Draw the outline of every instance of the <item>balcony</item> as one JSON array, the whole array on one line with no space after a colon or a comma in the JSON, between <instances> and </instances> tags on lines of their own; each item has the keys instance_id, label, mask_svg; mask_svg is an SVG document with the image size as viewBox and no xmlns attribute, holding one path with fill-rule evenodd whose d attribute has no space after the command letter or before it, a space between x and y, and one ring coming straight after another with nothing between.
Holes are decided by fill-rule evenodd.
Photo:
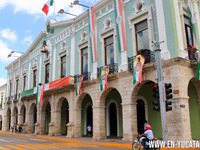
<instances>
[{"instance_id":1,"label":"balcony","mask_svg":"<svg viewBox=\"0 0 200 150\"><path fill-rule=\"evenodd\" d=\"M7 104L11 104L11 97L10 96L5 99L7 99L6 103L7 101Z\"/></svg>"},{"instance_id":2,"label":"balcony","mask_svg":"<svg viewBox=\"0 0 200 150\"><path fill-rule=\"evenodd\" d=\"M188 56L189 60L196 61L197 60L195 56L196 51L198 51L194 46L190 45L187 49L188 53Z\"/></svg>"},{"instance_id":3,"label":"balcony","mask_svg":"<svg viewBox=\"0 0 200 150\"><path fill-rule=\"evenodd\" d=\"M145 64L155 62L155 56L153 55L155 55L154 51L146 50L141 50L140 53L140 55L143 55L145 59ZM128 57L128 70L133 70L134 66L133 68L133 62L136 56L131 56L133 57Z\"/></svg>"},{"instance_id":4,"label":"balcony","mask_svg":"<svg viewBox=\"0 0 200 150\"><path fill-rule=\"evenodd\" d=\"M91 73L89 72L84 72L83 75L83 81L87 81L91 79ZM76 83L79 76L79 74L75 75L74 76L74 83Z\"/></svg>"},{"instance_id":5,"label":"balcony","mask_svg":"<svg viewBox=\"0 0 200 150\"><path fill-rule=\"evenodd\" d=\"M118 72L118 64L117 63L113 63L106 66L110 67L108 68L110 69L109 74L119 73ZM102 67L98 67L97 70L97 77L98 79L101 75L101 69L105 66L100 66Z\"/></svg>"},{"instance_id":6,"label":"balcony","mask_svg":"<svg viewBox=\"0 0 200 150\"><path fill-rule=\"evenodd\" d=\"M13 102L18 102L18 97L16 93L14 96Z\"/></svg>"}]
</instances>

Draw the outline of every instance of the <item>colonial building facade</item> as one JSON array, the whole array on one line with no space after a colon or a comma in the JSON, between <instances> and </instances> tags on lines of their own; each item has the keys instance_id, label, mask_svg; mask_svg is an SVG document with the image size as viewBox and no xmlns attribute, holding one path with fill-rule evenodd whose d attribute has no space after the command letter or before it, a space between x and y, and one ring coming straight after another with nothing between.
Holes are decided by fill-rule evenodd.
<instances>
[{"instance_id":1,"label":"colonial building facade","mask_svg":"<svg viewBox=\"0 0 200 150\"><path fill-rule=\"evenodd\" d=\"M3 85L0 87L0 130L2 130L2 125L4 116L4 112L6 99L6 94L7 84Z\"/></svg>"},{"instance_id":2,"label":"colonial building facade","mask_svg":"<svg viewBox=\"0 0 200 150\"><path fill-rule=\"evenodd\" d=\"M73 19L64 21L57 22L50 20L45 24L45 31L41 31L27 51L22 56L6 67L8 71L7 94L7 99L3 118L4 120L3 124L5 132L10 130L10 124L16 123L25 125L26 133L57 135L65 135L68 137L78 137L87 136L87 126L91 123L93 134L93 138L97 140L108 138L117 137L131 141L136 138L136 134L144 132L144 123L146 119L151 125L156 137L162 138L161 116L159 112L153 110L153 99L152 84L157 82L157 71L152 44L154 37L151 6L149 0L102 0L93 6L94 21L90 23L90 12L86 11ZM196 79L197 62L192 52L187 50L190 44L195 45L193 33L195 32L196 41L197 48L200 48L200 0L193 0L193 12L195 23L195 31L193 29L187 12L188 6L187 1L179 0L155 0L155 12L157 20L157 28L160 41L165 41L161 45L161 52L163 71L163 79L165 83L172 83L173 97L172 111L166 112L167 132L167 138L171 140L181 140L200 139L200 82ZM143 55L146 61L143 67L142 82L133 84L133 58L139 54ZM45 88L43 98L41 104L36 104L36 93L38 84L48 84L66 78L70 81L66 85L55 88ZM100 91L100 71L105 66L109 66L110 70L108 77L108 90ZM79 74L84 74L84 80L82 83L81 94L76 96L76 82ZM46 50L46 53L42 53L41 50Z\"/></svg>"}]
</instances>

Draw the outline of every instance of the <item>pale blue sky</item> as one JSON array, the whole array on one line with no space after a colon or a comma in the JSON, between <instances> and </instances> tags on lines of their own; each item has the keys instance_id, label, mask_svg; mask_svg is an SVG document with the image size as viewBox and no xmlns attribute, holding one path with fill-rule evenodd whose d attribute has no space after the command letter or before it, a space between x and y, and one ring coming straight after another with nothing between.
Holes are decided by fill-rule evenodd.
<instances>
[{"instance_id":1,"label":"pale blue sky","mask_svg":"<svg viewBox=\"0 0 200 150\"><path fill-rule=\"evenodd\" d=\"M15 58L7 58L7 56L10 52L12 50L23 52L25 52L34 40L37 37L41 30L44 30L44 25L48 19L56 19L57 21L64 20L71 18L71 16L63 14L64 15L54 15L54 6L51 7L48 16L45 15L42 10L43 5L48 1L46 0L32 0L34 1L26 0L1 0L0 5L0 73L0 86L6 83L7 74L7 70L4 68L11 63ZM59 9L64 8L66 12L72 13L77 15L82 13L86 8L78 6L71 8L69 6L73 0L55 0L55 12L58 12ZM88 6L92 6L100 0L79 0L80 3Z\"/></svg>"}]
</instances>

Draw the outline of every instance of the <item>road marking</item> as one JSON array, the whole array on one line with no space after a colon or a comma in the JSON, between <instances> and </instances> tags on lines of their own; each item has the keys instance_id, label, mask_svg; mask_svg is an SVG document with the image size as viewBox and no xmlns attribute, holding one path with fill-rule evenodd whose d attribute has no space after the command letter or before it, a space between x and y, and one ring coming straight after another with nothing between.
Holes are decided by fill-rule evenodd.
<instances>
[{"instance_id":1,"label":"road marking","mask_svg":"<svg viewBox=\"0 0 200 150\"><path fill-rule=\"evenodd\" d=\"M48 143L48 145L44 144L38 144L40 147L40 145L43 146L53 148L60 148L58 147L49 145Z\"/></svg>"},{"instance_id":2,"label":"road marking","mask_svg":"<svg viewBox=\"0 0 200 150\"><path fill-rule=\"evenodd\" d=\"M47 140L43 140L30 138L30 140L41 141L45 141Z\"/></svg>"},{"instance_id":3,"label":"road marking","mask_svg":"<svg viewBox=\"0 0 200 150\"><path fill-rule=\"evenodd\" d=\"M0 141L5 142L9 142L9 141L1 139L0 140Z\"/></svg>"},{"instance_id":4,"label":"road marking","mask_svg":"<svg viewBox=\"0 0 200 150\"><path fill-rule=\"evenodd\" d=\"M39 148L30 147L25 145L17 144L19 146L31 149L37 149Z\"/></svg>"},{"instance_id":5,"label":"road marking","mask_svg":"<svg viewBox=\"0 0 200 150\"><path fill-rule=\"evenodd\" d=\"M4 145L6 146L14 149L21 150L27 150L22 148L21 148L10 145Z\"/></svg>"},{"instance_id":6,"label":"road marking","mask_svg":"<svg viewBox=\"0 0 200 150\"><path fill-rule=\"evenodd\" d=\"M0 146L0 149L3 150L9 150L11 149L5 148Z\"/></svg>"},{"instance_id":7,"label":"road marking","mask_svg":"<svg viewBox=\"0 0 200 150\"><path fill-rule=\"evenodd\" d=\"M49 148L42 146L31 144L26 144L34 147L44 148L45 149L49 149Z\"/></svg>"}]
</instances>

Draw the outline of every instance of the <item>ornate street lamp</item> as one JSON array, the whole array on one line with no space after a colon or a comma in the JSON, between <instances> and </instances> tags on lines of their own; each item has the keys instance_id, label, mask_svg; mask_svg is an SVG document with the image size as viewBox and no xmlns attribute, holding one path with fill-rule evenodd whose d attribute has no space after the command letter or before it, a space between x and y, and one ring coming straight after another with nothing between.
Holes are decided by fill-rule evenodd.
<instances>
[{"instance_id":1,"label":"ornate street lamp","mask_svg":"<svg viewBox=\"0 0 200 150\"><path fill-rule=\"evenodd\" d=\"M76 0L72 3L71 3L70 7L73 7L73 5L78 5L88 8L90 7L79 3L79 0Z\"/></svg>"}]
</instances>

